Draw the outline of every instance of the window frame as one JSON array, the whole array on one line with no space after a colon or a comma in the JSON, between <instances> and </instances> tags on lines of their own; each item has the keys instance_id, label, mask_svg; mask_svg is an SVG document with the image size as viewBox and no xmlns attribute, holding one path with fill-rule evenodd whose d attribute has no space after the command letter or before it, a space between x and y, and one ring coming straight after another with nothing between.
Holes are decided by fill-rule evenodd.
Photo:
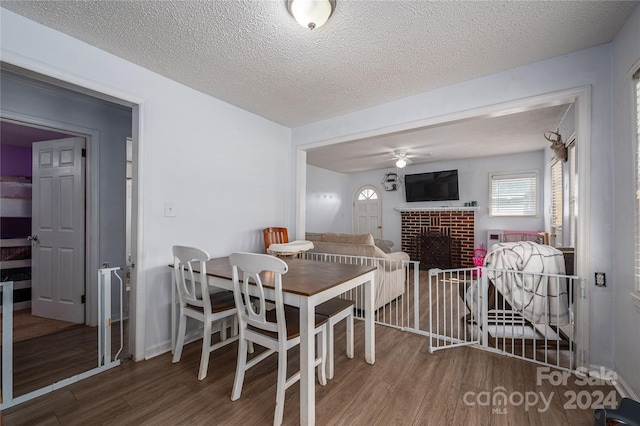
<instances>
[{"instance_id":1,"label":"window frame","mask_svg":"<svg viewBox=\"0 0 640 426\"><path fill-rule=\"evenodd\" d=\"M539 217L540 205L540 174L539 170L526 170L528 171L510 172L497 172L489 174L489 217L513 217L526 218ZM498 211L494 211L494 180L511 180L522 179L525 178L534 178L534 183L533 187L534 191L533 198L533 213L526 213L524 210L522 213L506 212L501 213Z\"/></svg>"},{"instance_id":2,"label":"window frame","mask_svg":"<svg viewBox=\"0 0 640 426\"><path fill-rule=\"evenodd\" d=\"M563 167L562 160L554 159L550 166L551 194L551 209L550 220L551 226L562 229L563 225L564 212L563 209L564 198L563 175Z\"/></svg>"},{"instance_id":3,"label":"window frame","mask_svg":"<svg viewBox=\"0 0 640 426\"><path fill-rule=\"evenodd\" d=\"M636 173L635 179L634 192L635 227L634 246L634 255L635 259L634 266L635 288L637 295L634 296L638 299L636 305L640 308L640 67L632 75L634 107L633 121L635 128L633 134L635 138L634 168Z\"/></svg>"}]
</instances>

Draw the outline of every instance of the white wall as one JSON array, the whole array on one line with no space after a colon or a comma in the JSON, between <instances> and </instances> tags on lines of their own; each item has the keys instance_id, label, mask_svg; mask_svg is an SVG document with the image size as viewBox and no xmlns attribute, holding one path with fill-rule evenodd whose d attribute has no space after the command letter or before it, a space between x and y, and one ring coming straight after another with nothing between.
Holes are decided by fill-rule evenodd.
<instances>
[{"instance_id":1,"label":"white wall","mask_svg":"<svg viewBox=\"0 0 640 426\"><path fill-rule=\"evenodd\" d=\"M591 200L589 231L591 244L588 256L588 271L585 275L591 290L590 311L590 354L592 363L613 366L611 322L613 306L611 288L595 289L592 280L594 271L601 271L613 276L613 214L611 102L611 45L607 44L453 85L356 112L292 129L293 149L309 144L318 144L324 141L346 141L353 136L390 127L448 115L588 85L591 86L591 128L590 165L591 181L582 183L588 186Z\"/></svg>"},{"instance_id":2,"label":"white wall","mask_svg":"<svg viewBox=\"0 0 640 426\"><path fill-rule=\"evenodd\" d=\"M144 348L148 357L169 349L170 341L170 279L171 245L186 244L202 247L213 256L223 256L237 250L260 252L263 248L261 229L274 223L290 224L291 201L289 196L290 130L267 120L191 89L77 40L2 9L1 18L2 60L63 79L82 82L84 86L142 101L140 152L142 199L142 242L137 263L142 275L139 291L146 306L146 332ZM164 201L176 202L176 218L164 218Z\"/></svg>"},{"instance_id":3,"label":"white wall","mask_svg":"<svg viewBox=\"0 0 640 426\"><path fill-rule=\"evenodd\" d=\"M640 7L638 7L615 39L613 45L612 83L613 91L613 173L614 209L615 225L613 231L615 242L613 259L614 269L613 281L608 279L607 295L613 291L613 303L615 307L610 324L614 330L614 334L615 369L639 398L640 394L640 312L635 310L629 295L634 289L634 245L635 159L635 126L632 113L634 109L633 86L629 73L634 65L640 67Z\"/></svg>"},{"instance_id":4,"label":"white wall","mask_svg":"<svg viewBox=\"0 0 640 426\"><path fill-rule=\"evenodd\" d=\"M396 172L395 168L370 171L350 174L348 191L351 195L360 187L367 184L375 185L381 189L382 198L383 238L391 240L395 243L394 250L401 250L401 215L396 208L407 208L463 206L465 202L477 201L479 207L476 216L476 245L486 244L486 230L495 228L513 230L543 230L544 220L542 213L542 187L543 151L522 154L479 158L408 166L399 172L403 182L398 191L384 191L380 184L386 172ZM489 172L513 172L538 170L540 180L539 213L537 218L493 217L488 216L489 190ZM460 201L441 202L405 202L404 175L427 172L447 170L458 169ZM352 204L347 204L345 216L352 216ZM311 216L311 212L307 210L307 217Z\"/></svg>"},{"instance_id":5,"label":"white wall","mask_svg":"<svg viewBox=\"0 0 640 426\"><path fill-rule=\"evenodd\" d=\"M346 233L351 232L351 206L352 197L348 190L348 175L312 166L307 166L307 180L306 203L307 212L306 221L306 228L308 232L331 232Z\"/></svg>"}]
</instances>

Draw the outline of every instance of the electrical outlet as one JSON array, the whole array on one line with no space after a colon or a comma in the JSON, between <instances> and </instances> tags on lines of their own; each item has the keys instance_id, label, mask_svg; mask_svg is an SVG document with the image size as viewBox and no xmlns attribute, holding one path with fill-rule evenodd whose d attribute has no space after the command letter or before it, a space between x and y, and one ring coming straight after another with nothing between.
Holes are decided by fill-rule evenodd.
<instances>
[{"instance_id":1,"label":"electrical outlet","mask_svg":"<svg viewBox=\"0 0 640 426\"><path fill-rule=\"evenodd\" d=\"M595 285L599 287L606 287L606 276L604 272L596 272L595 275Z\"/></svg>"}]
</instances>

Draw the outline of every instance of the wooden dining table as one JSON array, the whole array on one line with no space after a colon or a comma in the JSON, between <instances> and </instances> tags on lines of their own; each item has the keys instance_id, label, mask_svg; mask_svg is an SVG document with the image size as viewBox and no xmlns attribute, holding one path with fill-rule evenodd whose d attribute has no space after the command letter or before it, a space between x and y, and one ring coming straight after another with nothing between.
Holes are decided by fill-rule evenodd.
<instances>
[{"instance_id":1,"label":"wooden dining table","mask_svg":"<svg viewBox=\"0 0 640 426\"><path fill-rule=\"evenodd\" d=\"M292 258L281 259L288 264L288 272L282 276L283 299L285 304L298 307L300 314L300 425L315 425L315 377L314 373L315 345L315 307L324 302L359 286L364 286L365 352L365 361L370 364L375 364L374 288L373 290L376 267L359 265L334 263ZM207 279L209 286L233 291L232 270L228 257L210 259L206 264ZM260 275L266 291L265 297L274 299L273 274L264 273ZM175 286L174 284L172 310L172 348L175 343L176 305Z\"/></svg>"}]
</instances>

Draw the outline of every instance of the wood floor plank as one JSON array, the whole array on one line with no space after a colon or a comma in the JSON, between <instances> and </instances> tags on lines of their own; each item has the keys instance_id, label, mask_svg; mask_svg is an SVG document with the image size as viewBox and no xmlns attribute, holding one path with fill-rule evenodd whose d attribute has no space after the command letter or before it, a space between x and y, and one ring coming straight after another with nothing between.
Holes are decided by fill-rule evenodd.
<instances>
[{"instance_id":1,"label":"wood floor plank","mask_svg":"<svg viewBox=\"0 0 640 426\"><path fill-rule=\"evenodd\" d=\"M404 372L397 378L391 395L377 419L374 425L405 424L413 423L422 405L431 403L425 400L427 397L429 389L433 386L433 377L437 375L437 362L433 362L435 356L421 350L416 350L414 356L405 363L397 363L404 366Z\"/></svg>"},{"instance_id":2,"label":"wood floor plank","mask_svg":"<svg viewBox=\"0 0 640 426\"><path fill-rule=\"evenodd\" d=\"M450 350L439 351L434 354L430 361L435 363L436 374L432 375L430 379L432 386L427 391L415 419L416 424L433 425L451 424L455 415L455 410L458 401L464 372L468 357L468 348L460 348L455 353Z\"/></svg>"},{"instance_id":3,"label":"wood floor plank","mask_svg":"<svg viewBox=\"0 0 640 426\"><path fill-rule=\"evenodd\" d=\"M5 425L14 425L18 426L29 425L43 425L60 424L54 410L56 407L60 407L77 404L77 401L70 390L64 389L60 390L44 396L24 403L17 407L3 411Z\"/></svg>"},{"instance_id":4,"label":"wood floor plank","mask_svg":"<svg viewBox=\"0 0 640 426\"><path fill-rule=\"evenodd\" d=\"M492 357L494 363L493 372L494 370L491 395L492 399L494 395L502 390L507 398L518 393L522 394L524 377L523 378L522 365L525 362L518 359L512 359L505 356ZM527 412L523 406L518 404L519 399L514 399L515 405L510 403L509 400L498 400L498 404L492 404L492 408L499 411L492 412L492 418L491 425L514 425L529 424L529 420Z\"/></svg>"},{"instance_id":5,"label":"wood floor plank","mask_svg":"<svg viewBox=\"0 0 640 426\"><path fill-rule=\"evenodd\" d=\"M531 396L531 401L537 401L527 410L530 424L539 424L570 425L575 423L569 423L563 406L561 396L556 394L557 390L548 380L542 380L541 372L548 368L532 363L525 363L523 366L523 385L527 393ZM536 398L532 397L535 393Z\"/></svg>"}]
</instances>

